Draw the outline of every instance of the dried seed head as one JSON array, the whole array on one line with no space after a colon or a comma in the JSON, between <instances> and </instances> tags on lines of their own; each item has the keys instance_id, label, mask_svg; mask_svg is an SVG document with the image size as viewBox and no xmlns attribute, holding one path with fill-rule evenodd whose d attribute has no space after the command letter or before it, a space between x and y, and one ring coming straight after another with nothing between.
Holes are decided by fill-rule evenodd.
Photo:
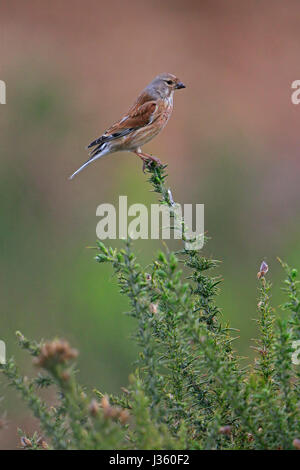
<instances>
[{"instance_id":1,"label":"dried seed head","mask_svg":"<svg viewBox=\"0 0 300 470\"><path fill-rule=\"evenodd\" d=\"M76 358L78 354L77 350L71 348L68 342L64 340L55 340L50 342L46 342L41 348L39 356L35 359L34 364L40 367L47 369L52 367L57 364L61 363L65 363L70 360Z\"/></svg>"},{"instance_id":2,"label":"dried seed head","mask_svg":"<svg viewBox=\"0 0 300 470\"><path fill-rule=\"evenodd\" d=\"M101 405L104 410L110 407L109 399L107 395L104 395L101 400Z\"/></svg>"},{"instance_id":3,"label":"dried seed head","mask_svg":"<svg viewBox=\"0 0 300 470\"><path fill-rule=\"evenodd\" d=\"M153 303L152 302L149 306L150 313L154 315L157 314L158 310L158 305Z\"/></svg>"},{"instance_id":4,"label":"dried seed head","mask_svg":"<svg viewBox=\"0 0 300 470\"><path fill-rule=\"evenodd\" d=\"M219 430L219 432L220 434L229 435L231 434L231 426L229 425L224 425L226 426L222 426Z\"/></svg>"},{"instance_id":5,"label":"dried seed head","mask_svg":"<svg viewBox=\"0 0 300 470\"><path fill-rule=\"evenodd\" d=\"M265 276L265 274L267 274L269 268L268 267L267 263L264 260L261 264L259 272L257 274L257 278L259 279Z\"/></svg>"},{"instance_id":6,"label":"dried seed head","mask_svg":"<svg viewBox=\"0 0 300 470\"><path fill-rule=\"evenodd\" d=\"M300 439L294 439L293 442L293 446L298 450L300 450Z\"/></svg>"},{"instance_id":7,"label":"dried seed head","mask_svg":"<svg viewBox=\"0 0 300 470\"><path fill-rule=\"evenodd\" d=\"M37 445L42 448L44 449L48 449L48 445L44 439L43 437L39 437L37 440Z\"/></svg>"},{"instance_id":8,"label":"dried seed head","mask_svg":"<svg viewBox=\"0 0 300 470\"><path fill-rule=\"evenodd\" d=\"M119 414L119 419L122 425L123 424L127 424L129 420L130 416L129 411L125 409L122 409Z\"/></svg>"},{"instance_id":9,"label":"dried seed head","mask_svg":"<svg viewBox=\"0 0 300 470\"><path fill-rule=\"evenodd\" d=\"M91 415L95 417L98 414L99 410L99 405L97 401L98 400L93 399L90 404L89 407L89 411Z\"/></svg>"},{"instance_id":10,"label":"dried seed head","mask_svg":"<svg viewBox=\"0 0 300 470\"><path fill-rule=\"evenodd\" d=\"M105 418L112 418L114 414L113 407L110 405L108 396L106 395L104 395L101 400L101 405L103 409L103 414Z\"/></svg>"},{"instance_id":11,"label":"dried seed head","mask_svg":"<svg viewBox=\"0 0 300 470\"><path fill-rule=\"evenodd\" d=\"M108 419L111 419L116 417L116 413L114 407L109 406L111 407L103 409L103 416Z\"/></svg>"},{"instance_id":12,"label":"dried seed head","mask_svg":"<svg viewBox=\"0 0 300 470\"><path fill-rule=\"evenodd\" d=\"M112 419L119 419L122 424L124 424L128 421L129 417L129 412L125 409L123 409L117 406L111 406L109 402L108 396L103 396L101 400L101 405L103 410L103 414L105 418Z\"/></svg>"},{"instance_id":13,"label":"dried seed head","mask_svg":"<svg viewBox=\"0 0 300 470\"><path fill-rule=\"evenodd\" d=\"M110 412L110 416L111 418L115 418L115 419L119 418L120 414L122 410L120 407L111 407Z\"/></svg>"}]
</instances>

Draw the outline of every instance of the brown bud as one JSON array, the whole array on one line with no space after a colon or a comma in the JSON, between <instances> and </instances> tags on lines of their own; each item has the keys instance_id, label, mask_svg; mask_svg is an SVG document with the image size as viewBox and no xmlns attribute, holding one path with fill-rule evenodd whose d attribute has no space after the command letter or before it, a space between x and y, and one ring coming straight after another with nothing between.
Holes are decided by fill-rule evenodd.
<instances>
[{"instance_id":1,"label":"brown bud","mask_svg":"<svg viewBox=\"0 0 300 470\"><path fill-rule=\"evenodd\" d=\"M101 405L104 410L110 407L109 399L107 395L104 395L101 400Z\"/></svg>"},{"instance_id":2,"label":"brown bud","mask_svg":"<svg viewBox=\"0 0 300 470\"><path fill-rule=\"evenodd\" d=\"M109 412L109 417L114 418L119 418L120 414L122 410L120 407L112 407L111 405Z\"/></svg>"},{"instance_id":3,"label":"brown bud","mask_svg":"<svg viewBox=\"0 0 300 470\"><path fill-rule=\"evenodd\" d=\"M229 435L231 434L231 426L229 425L224 425L226 426L222 426L219 430L219 432L220 434Z\"/></svg>"},{"instance_id":4,"label":"brown bud","mask_svg":"<svg viewBox=\"0 0 300 470\"><path fill-rule=\"evenodd\" d=\"M98 400L93 399L90 404L89 407L89 411L91 415L95 417L98 413L99 409L99 405L97 401Z\"/></svg>"},{"instance_id":5,"label":"brown bud","mask_svg":"<svg viewBox=\"0 0 300 470\"><path fill-rule=\"evenodd\" d=\"M37 441L37 445L42 448L46 450L47 448L48 450L48 445L44 439L43 437L39 437Z\"/></svg>"},{"instance_id":6,"label":"brown bud","mask_svg":"<svg viewBox=\"0 0 300 470\"><path fill-rule=\"evenodd\" d=\"M39 356L34 360L34 364L41 367L46 368L50 368L59 363L65 363L70 360L76 358L78 354L77 350L71 348L68 342L64 340L55 340L50 342L46 342L41 348Z\"/></svg>"},{"instance_id":7,"label":"brown bud","mask_svg":"<svg viewBox=\"0 0 300 470\"><path fill-rule=\"evenodd\" d=\"M125 424L129 421L130 415L128 410L126 409L122 409L120 412L119 417L119 421L120 419L121 424Z\"/></svg>"},{"instance_id":8,"label":"brown bud","mask_svg":"<svg viewBox=\"0 0 300 470\"><path fill-rule=\"evenodd\" d=\"M150 313L155 315L156 313L157 315L158 309L158 305L153 303L152 302L149 306Z\"/></svg>"},{"instance_id":9,"label":"brown bud","mask_svg":"<svg viewBox=\"0 0 300 470\"><path fill-rule=\"evenodd\" d=\"M110 405L109 400L107 395L106 395L102 397L101 401L101 405L103 409L103 414L105 418L109 418L113 417L113 407Z\"/></svg>"},{"instance_id":10,"label":"brown bud","mask_svg":"<svg viewBox=\"0 0 300 470\"><path fill-rule=\"evenodd\" d=\"M294 439L293 442L293 446L298 450L300 450L300 439Z\"/></svg>"}]
</instances>

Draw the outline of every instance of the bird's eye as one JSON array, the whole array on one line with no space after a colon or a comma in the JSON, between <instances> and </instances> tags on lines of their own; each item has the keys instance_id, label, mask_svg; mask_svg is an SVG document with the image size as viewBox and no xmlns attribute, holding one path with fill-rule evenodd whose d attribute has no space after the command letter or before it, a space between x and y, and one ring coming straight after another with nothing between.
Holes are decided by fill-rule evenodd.
<instances>
[{"instance_id":1,"label":"bird's eye","mask_svg":"<svg viewBox=\"0 0 300 470\"><path fill-rule=\"evenodd\" d=\"M166 80L166 82L168 85L172 85L173 83L173 81L171 80Z\"/></svg>"}]
</instances>

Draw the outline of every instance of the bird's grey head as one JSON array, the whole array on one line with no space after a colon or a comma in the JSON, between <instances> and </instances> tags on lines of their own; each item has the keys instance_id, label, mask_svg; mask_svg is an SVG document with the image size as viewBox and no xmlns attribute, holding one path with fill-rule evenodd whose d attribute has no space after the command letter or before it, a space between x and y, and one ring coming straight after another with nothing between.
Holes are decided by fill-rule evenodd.
<instances>
[{"instance_id":1,"label":"bird's grey head","mask_svg":"<svg viewBox=\"0 0 300 470\"><path fill-rule=\"evenodd\" d=\"M169 98L173 93L177 89L181 89L186 87L175 75L168 73L162 73L157 76L147 87L146 89L148 93L155 98Z\"/></svg>"}]
</instances>

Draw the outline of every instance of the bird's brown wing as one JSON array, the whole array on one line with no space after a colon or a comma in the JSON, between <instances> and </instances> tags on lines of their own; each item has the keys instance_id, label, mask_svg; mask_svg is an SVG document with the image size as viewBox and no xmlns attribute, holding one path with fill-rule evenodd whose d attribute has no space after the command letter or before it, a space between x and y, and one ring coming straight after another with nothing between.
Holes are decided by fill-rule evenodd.
<instances>
[{"instance_id":1,"label":"bird's brown wing","mask_svg":"<svg viewBox=\"0 0 300 470\"><path fill-rule=\"evenodd\" d=\"M157 105L155 101L149 101L143 104L138 103L130 109L128 115L124 116L120 121L116 123L110 128L106 131L105 135L109 134L110 135L116 132L121 131L124 129L137 129L145 126L153 122L153 115L156 109Z\"/></svg>"},{"instance_id":2,"label":"bird's brown wing","mask_svg":"<svg viewBox=\"0 0 300 470\"><path fill-rule=\"evenodd\" d=\"M129 134L133 131L149 124L153 121L155 117L155 113L157 106L156 102L152 100L147 100L148 96L141 95L135 104L130 109L127 115L126 115L119 121L114 124L100 137L89 144L88 149L96 145L101 146L104 142L108 142L110 141ZM98 148L92 152L98 151Z\"/></svg>"}]
</instances>

